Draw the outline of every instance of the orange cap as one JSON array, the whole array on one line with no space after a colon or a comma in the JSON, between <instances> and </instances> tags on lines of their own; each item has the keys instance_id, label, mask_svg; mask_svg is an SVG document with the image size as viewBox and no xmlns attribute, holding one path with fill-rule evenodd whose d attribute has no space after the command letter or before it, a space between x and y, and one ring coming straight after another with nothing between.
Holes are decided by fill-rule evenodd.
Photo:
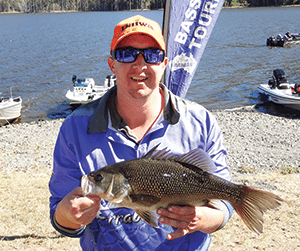
<instances>
[{"instance_id":1,"label":"orange cap","mask_svg":"<svg viewBox=\"0 0 300 251\"><path fill-rule=\"evenodd\" d=\"M112 52L116 47L119 42L128 36L134 34L139 34L137 33L149 35L151 37L158 43L159 47L165 51L165 44L161 29L159 24L156 22L150 19L144 17L140 15L136 15L136 16L131 17L122 21L115 26L113 38L111 42L111 46L110 50L111 54Z\"/></svg>"}]
</instances>

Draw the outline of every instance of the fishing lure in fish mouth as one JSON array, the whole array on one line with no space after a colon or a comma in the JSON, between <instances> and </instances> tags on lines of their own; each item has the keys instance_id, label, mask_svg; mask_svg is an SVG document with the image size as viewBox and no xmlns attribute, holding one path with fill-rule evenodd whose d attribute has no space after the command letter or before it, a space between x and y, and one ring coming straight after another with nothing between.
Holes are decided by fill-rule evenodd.
<instances>
[{"instance_id":1,"label":"fishing lure in fish mouth","mask_svg":"<svg viewBox=\"0 0 300 251\"><path fill-rule=\"evenodd\" d=\"M175 156L168 149L156 150L158 146L156 146L147 154L143 157L110 165L82 177L81 185L84 194L96 194L107 201L118 203L119 207L133 208L139 216L153 227L158 227L156 211L159 208L167 208L171 205L182 205L197 206L206 205L211 206L213 200L221 200L228 201L242 219L249 229L257 233L262 233L263 227L263 215L264 211L278 207L282 199L276 195L270 192L255 189L247 186L235 184L219 177L213 174L216 169L215 165L207 153L200 149L195 149L187 153L180 156Z\"/></svg>"}]
</instances>

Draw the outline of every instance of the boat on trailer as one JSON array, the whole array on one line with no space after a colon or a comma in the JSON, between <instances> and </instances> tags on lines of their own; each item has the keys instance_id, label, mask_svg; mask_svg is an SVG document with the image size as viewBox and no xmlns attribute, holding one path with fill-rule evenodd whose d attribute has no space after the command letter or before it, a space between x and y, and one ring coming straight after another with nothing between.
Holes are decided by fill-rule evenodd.
<instances>
[{"instance_id":1,"label":"boat on trailer","mask_svg":"<svg viewBox=\"0 0 300 251\"><path fill-rule=\"evenodd\" d=\"M94 79L92 78L79 78L78 79L76 75L73 75L72 79L73 85L73 90L68 90L67 94L66 92L66 97L69 101L70 105L74 106L78 106L92 101L97 99L103 96L109 89L115 85L116 85L116 77L113 75L108 75L105 80L103 85L96 85Z\"/></svg>"},{"instance_id":2,"label":"boat on trailer","mask_svg":"<svg viewBox=\"0 0 300 251\"><path fill-rule=\"evenodd\" d=\"M11 97L6 99L4 97L0 97L0 126L2 126L6 124L8 124L19 118L21 115L22 101L21 97L12 97L12 95L11 93Z\"/></svg>"},{"instance_id":3,"label":"boat on trailer","mask_svg":"<svg viewBox=\"0 0 300 251\"><path fill-rule=\"evenodd\" d=\"M288 80L287 79L285 73L282 69L274 69L272 79L269 80L268 84L262 84L257 87L259 91L267 100L296 110L300 110L300 84L298 83L292 83Z\"/></svg>"}]
</instances>

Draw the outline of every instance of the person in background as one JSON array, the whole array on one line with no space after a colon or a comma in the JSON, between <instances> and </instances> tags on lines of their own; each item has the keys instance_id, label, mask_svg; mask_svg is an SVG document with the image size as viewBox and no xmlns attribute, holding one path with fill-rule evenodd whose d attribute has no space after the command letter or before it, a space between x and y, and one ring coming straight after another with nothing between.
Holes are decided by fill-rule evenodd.
<instances>
[{"instance_id":1,"label":"person in background","mask_svg":"<svg viewBox=\"0 0 300 251\"><path fill-rule=\"evenodd\" d=\"M204 206L171 206L157 211L160 228L154 228L140 218L132 209L119 207L94 195L83 196L80 177L111 164L142 157L160 143L159 149L167 147L174 154L179 156L196 148L200 148L207 152L216 165L215 175L230 180L230 176L226 162L226 151L222 142L222 133L214 117L201 105L175 96L160 82L168 61L165 54L166 47L159 23L139 15L122 21L115 26L108 63L112 72L116 77L117 85L112 88L101 98L78 108L66 118L60 129L54 152L53 173L49 183L50 196L50 211L51 223L58 232L70 237L80 237L81 248L85 250L207 250L211 240L210 234L224 226L231 216L233 209L228 202L218 200L216 208Z\"/></svg>"}]
</instances>

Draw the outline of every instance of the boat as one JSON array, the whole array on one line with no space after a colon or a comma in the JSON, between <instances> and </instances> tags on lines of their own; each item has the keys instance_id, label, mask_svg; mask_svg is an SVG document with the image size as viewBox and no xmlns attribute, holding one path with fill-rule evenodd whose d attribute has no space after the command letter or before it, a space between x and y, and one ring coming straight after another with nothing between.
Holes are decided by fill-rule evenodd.
<instances>
[{"instance_id":1,"label":"boat","mask_svg":"<svg viewBox=\"0 0 300 251\"><path fill-rule=\"evenodd\" d=\"M17 119L21 116L22 101L21 97L12 97L12 94L11 97L6 99L4 97L0 97L0 126L2 126L11 123Z\"/></svg>"},{"instance_id":2,"label":"boat","mask_svg":"<svg viewBox=\"0 0 300 251\"><path fill-rule=\"evenodd\" d=\"M79 106L85 103L87 103L97 99L103 96L109 89L115 85L116 85L116 77L113 75L108 75L105 80L103 85L96 85L94 79L92 78L79 78L78 79L76 75L73 75L72 78L73 86L73 90L69 90L66 94L66 98L68 99L71 106Z\"/></svg>"},{"instance_id":3,"label":"boat","mask_svg":"<svg viewBox=\"0 0 300 251\"><path fill-rule=\"evenodd\" d=\"M267 46L276 46L283 47L298 44L300 44L300 33L292 33L288 32L283 35L279 34L275 37L274 36L267 38Z\"/></svg>"},{"instance_id":4,"label":"boat","mask_svg":"<svg viewBox=\"0 0 300 251\"><path fill-rule=\"evenodd\" d=\"M284 70L280 69L274 69L272 79L268 80L268 84L262 84L258 86L259 93L263 95L267 100L277 104L283 105L283 106L297 110L300 110L300 84L298 83L292 83L288 80L287 79Z\"/></svg>"}]
</instances>

